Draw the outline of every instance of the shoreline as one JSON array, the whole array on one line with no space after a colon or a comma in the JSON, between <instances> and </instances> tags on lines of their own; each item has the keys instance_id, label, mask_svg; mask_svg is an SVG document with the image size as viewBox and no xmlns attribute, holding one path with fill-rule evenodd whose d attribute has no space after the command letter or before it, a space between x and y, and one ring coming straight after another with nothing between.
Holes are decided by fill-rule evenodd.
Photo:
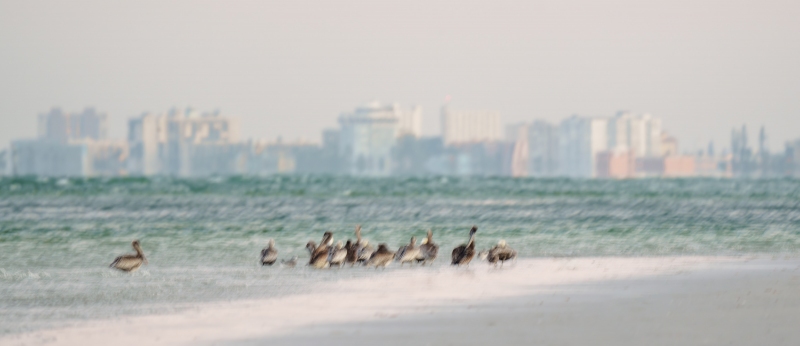
<instances>
[{"instance_id":1,"label":"shoreline","mask_svg":"<svg viewBox=\"0 0 800 346\"><path fill-rule=\"evenodd\" d=\"M474 263L468 268L437 267L405 269L395 267L366 278L353 279L320 285L314 292L271 299L205 304L186 311L170 314L123 317L107 320L87 321L73 327L45 330L1 337L0 343L13 345L34 344L68 345L73 344L179 344L200 342L214 344L245 343L292 343L316 340L335 341L337 334L342 343L356 330L364 329L357 335L368 335L379 340L392 335L404 335L409 331L417 337L425 336L425 330L438 326L446 331L451 321L469 321L468 326L484 318L478 311L494 311L511 316L518 315L520 322L528 319L530 313L548 313L546 309L530 304L533 298L549 308L555 307L558 300L567 299L562 305L573 309L638 297L683 294L676 282L691 277L694 283L705 281L718 283L718 290L722 292L736 284L736 275L773 275L773 268L785 270L778 280L800 280L800 260L795 258L778 260L752 256L732 257L676 257L587 257L520 259L516 264L494 269L483 263ZM471 335L475 330L456 330L453 335ZM621 316L635 316L636 312L620 311ZM555 309L550 314L559 314L561 310ZM800 298L799 292L790 299ZM544 304L552 298L554 304Z\"/></svg>"}]
</instances>

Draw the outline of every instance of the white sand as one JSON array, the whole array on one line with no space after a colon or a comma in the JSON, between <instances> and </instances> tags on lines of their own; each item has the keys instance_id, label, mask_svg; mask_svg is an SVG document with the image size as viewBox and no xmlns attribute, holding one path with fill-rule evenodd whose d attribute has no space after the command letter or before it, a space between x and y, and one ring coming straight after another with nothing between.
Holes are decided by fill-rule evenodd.
<instances>
[{"instance_id":1,"label":"white sand","mask_svg":"<svg viewBox=\"0 0 800 346\"><path fill-rule=\"evenodd\" d=\"M512 343L571 344L800 344L800 259L773 260L720 257L662 257L658 258L568 258L519 260L516 265L497 270L475 262L471 268L420 268L388 270L373 277L328 284L312 293L273 299L210 304L177 314L144 316L87 322L79 326L8 336L0 340L2 345L41 344L66 345L143 345L204 343L303 344L323 342L327 344L399 344L411 341L415 344L481 344L500 339ZM758 329L760 339L746 339Z\"/></svg>"}]
</instances>

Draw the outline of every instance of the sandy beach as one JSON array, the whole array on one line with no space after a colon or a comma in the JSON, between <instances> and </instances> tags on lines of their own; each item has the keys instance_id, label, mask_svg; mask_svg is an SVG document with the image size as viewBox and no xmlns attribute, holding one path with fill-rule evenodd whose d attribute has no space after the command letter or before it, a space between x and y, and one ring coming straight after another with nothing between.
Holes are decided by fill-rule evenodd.
<instances>
[{"instance_id":1,"label":"sandy beach","mask_svg":"<svg viewBox=\"0 0 800 346\"><path fill-rule=\"evenodd\" d=\"M439 265L429 268L391 268L369 277L322 284L310 293L271 299L205 304L178 313L130 317L84 322L74 326L5 336L0 341L4 345L90 345L261 344L296 345L323 342L327 344L419 344L423 345L478 344L501 341L511 344L572 345L795 345L800 339L800 259L777 257L674 257L629 258L600 257L596 258L554 258L522 259L503 268L494 268L476 262L467 269Z\"/></svg>"}]
</instances>

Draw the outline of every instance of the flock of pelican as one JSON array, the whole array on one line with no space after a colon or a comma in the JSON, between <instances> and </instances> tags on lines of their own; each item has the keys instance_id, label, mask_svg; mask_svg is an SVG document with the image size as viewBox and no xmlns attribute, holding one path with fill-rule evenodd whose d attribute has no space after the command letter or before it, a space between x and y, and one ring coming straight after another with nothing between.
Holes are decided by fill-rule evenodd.
<instances>
[{"instance_id":1,"label":"flock of pelican","mask_svg":"<svg viewBox=\"0 0 800 346\"><path fill-rule=\"evenodd\" d=\"M357 264L370 267L385 268L393 261L399 262L401 267L407 263L411 265L418 263L422 265L431 264L438 256L439 245L434 243L432 230L428 230L427 237L422 240L420 245L416 245L416 237L412 236L408 244L402 246L395 252L391 251L386 243L380 243L376 250L368 240L361 238L361 226L357 225L355 231L356 241L348 240L343 244L341 240L334 246L333 233L329 231L324 233L318 246L313 240L307 243L306 248L311 256L307 265L316 268L340 267L347 265L353 266ZM137 239L131 243L136 253L117 257L109 267L128 272L135 271L148 262ZM501 266L507 261L516 259L517 252L506 244L505 240L500 240L497 245L488 250L477 253L480 259L496 266L499 262ZM472 261L476 254L475 245L475 236L478 228L474 225L469 232L469 241L454 248L451 254L451 264L456 266L467 265ZM270 266L276 263L278 259L278 252L274 240L270 239L267 246L261 252L261 266ZM282 266L293 267L299 262L297 256L281 261Z\"/></svg>"}]
</instances>

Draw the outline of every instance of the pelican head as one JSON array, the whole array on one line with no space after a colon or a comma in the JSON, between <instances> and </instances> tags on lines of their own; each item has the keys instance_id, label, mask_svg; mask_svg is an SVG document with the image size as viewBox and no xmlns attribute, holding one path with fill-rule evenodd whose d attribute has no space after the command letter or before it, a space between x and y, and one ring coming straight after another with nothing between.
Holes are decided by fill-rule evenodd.
<instances>
[{"instance_id":1,"label":"pelican head","mask_svg":"<svg viewBox=\"0 0 800 346\"><path fill-rule=\"evenodd\" d=\"M268 243L270 248L274 247L275 241L274 243L274 239L269 239Z\"/></svg>"},{"instance_id":2,"label":"pelican head","mask_svg":"<svg viewBox=\"0 0 800 346\"><path fill-rule=\"evenodd\" d=\"M313 253L317 246L316 247L316 243L312 240L307 243L306 248L307 250L308 248L309 252L313 254Z\"/></svg>"},{"instance_id":3,"label":"pelican head","mask_svg":"<svg viewBox=\"0 0 800 346\"><path fill-rule=\"evenodd\" d=\"M144 254L142 249L141 248L139 240L135 240L132 242L132 246L137 253L143 260L144 264L148 264L148 261Z\"/></svg>"},{"instance_id":4,"label":"pelican head","mask_svg":"<svg viewBox=\"0 0 800 346\"><path fill-rule=\"evenodd\" d=\"M340 249L344 248L343 247L343 243L341 240L337 242L336 247L337 250Z\"/></svg>"},{"instance_id":5,"label":"pelican head","mask_svg":"<svg viewBox=\"0 0 800 346\"><path fill-rule=\"evenodd\" d=\"M333 236L332 232L328 231L326 231L323 235L322 242L321 240L320 246L326 245L328 246L332 245L333 241Z\"/></svg>"},{"instance_id":6,"label":"pelican head","mask_svg":"<svg viewBox=\"0 0 800 346\"><path fill-rule=\"evenodd\" d=\"M474 235L477 231L477 226L472 226L471 230L470 231L470 237Z\"/></svg>"},{"instance_id":7,"label":"pelican head","mask_svg":"<svg viewBox=\"0 0 800 346\"><path fill-rule=\"evenodd\" d=\"M382 244L379 244L377 252L378 251L388 251L388 247L385 243L381 243Z\"/></svg>"},{"instance_id":8,"label":"pelican head","mask_svg":"<svg viewBox=\"0 0 800 346\"><path fill-rule=\"evenodd\" d=\"M506 246L506 241L501 239L498 243L498 247L503 248L507 247Z\"/></svg>"},{"instance_id":9,"label":"pelican head","mask_svg":"<svg viewBox=\"0 0 800 346\"><path fill-rule=\"evenodd\" d=\"M414 236L412 236L410 240L410 245L412 246L416 244L416 237Z\"/></svg>"},{"instance_id":10,"label":"pelican head","mask_svg":"<svg viewBox=\"0 0 800 346\"><path fill-rule=\"evenodd\" d=\"M428 239L427 238L423 238L421 242L421 245L424 245L428 243Z\"/></svg>"}]
</instances>

